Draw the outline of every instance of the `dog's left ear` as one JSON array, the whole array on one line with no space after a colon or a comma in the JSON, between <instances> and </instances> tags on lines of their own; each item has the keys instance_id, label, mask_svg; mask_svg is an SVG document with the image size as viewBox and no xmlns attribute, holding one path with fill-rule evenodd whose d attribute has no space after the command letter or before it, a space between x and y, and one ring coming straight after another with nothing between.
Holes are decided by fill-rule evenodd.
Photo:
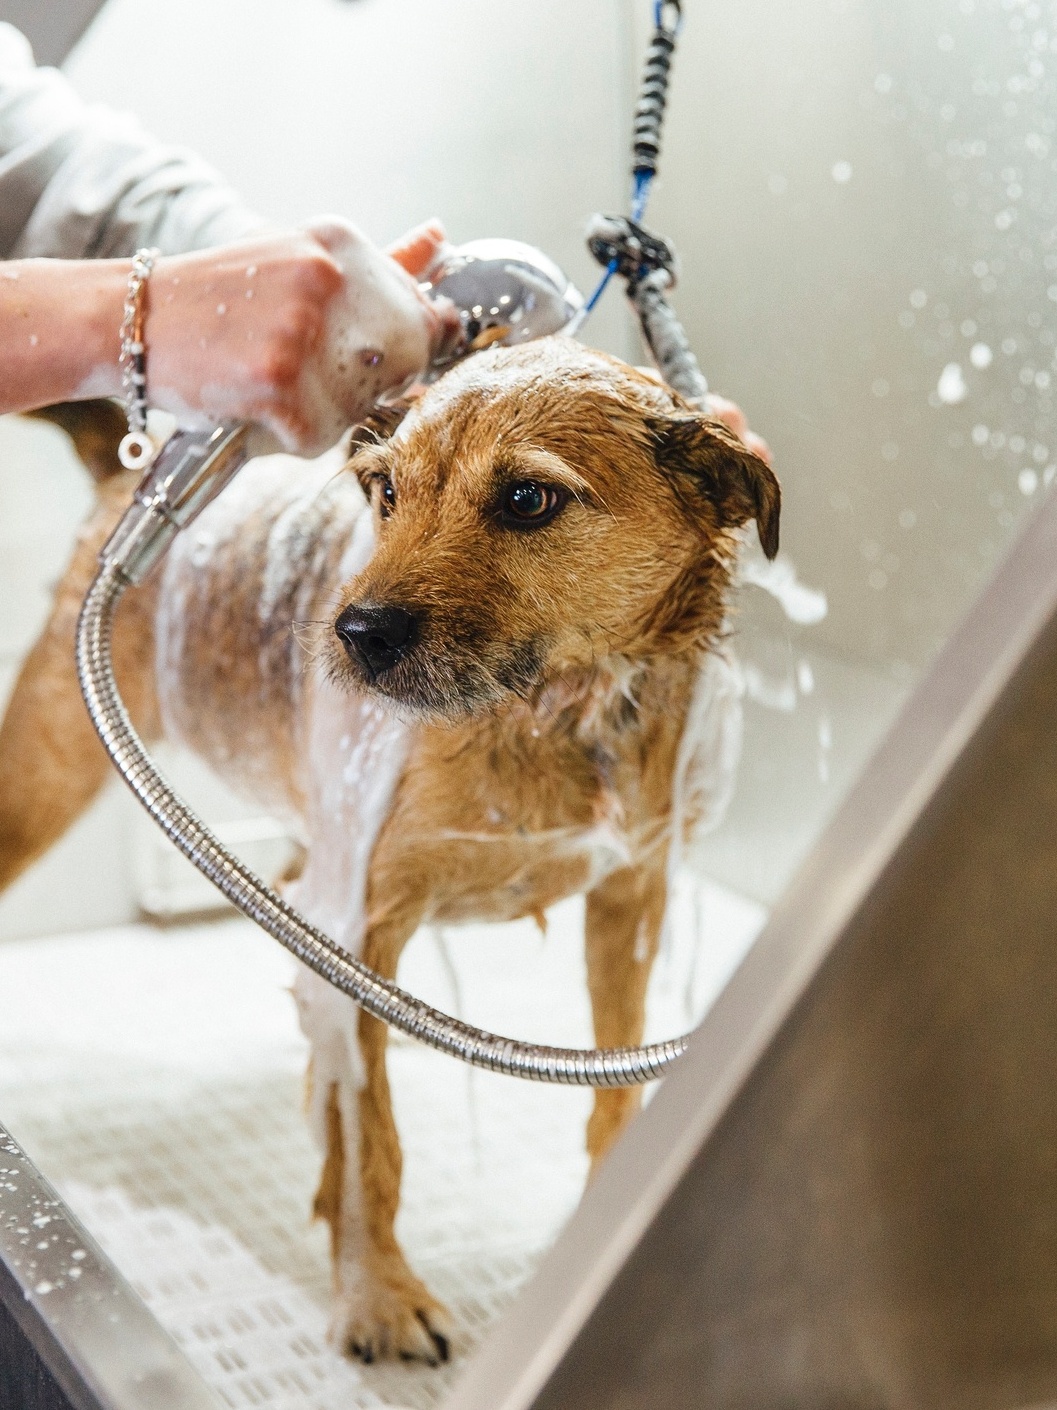
<instances>
[{"instance_id":1,"label":"dog's left ear","mask_svg":"<svg viewBox=\"0 0 1057 1410\"><path fill-rule=\"evenodd\" d=\"M682 414L651 420L650 427L655 443L655 456L661 469L694 491L705 496L717 514L721 528L737 527L754 518L763 552L772 560L779 550L780 486L770 467L721 422L700 416Z\"/></svg>"}]
</instances>

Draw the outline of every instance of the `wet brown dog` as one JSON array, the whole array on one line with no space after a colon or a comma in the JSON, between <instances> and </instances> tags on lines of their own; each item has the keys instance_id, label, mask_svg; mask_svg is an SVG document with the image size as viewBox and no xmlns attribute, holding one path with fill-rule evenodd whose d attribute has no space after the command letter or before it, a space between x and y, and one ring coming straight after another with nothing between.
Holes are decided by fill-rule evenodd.
<instances>
[{"instance_id":1,"label":"wet brown dog","mask_svg":"<svg viewBox=\"0 0 1057 1410\"><path fill-rule=\"evenodd\" d=\"M767 555L777 552L780 491L771 470L731 434L634 369L560 338L482 354L446 376L399 422L358 432L348 475L286 459L257 462L178 540L161 577L123 603L115 639L119 681L141 732L175 734L266 806L283 809L300 829L309 851L294 897L316 921L388 976L420 922L533 916L566 895L586 891L586 949L596 1040L607 1047L641 1041L646 984L664 916L672 847L712 806L709 766L725 679L720 648L739 526L754 518ZM316 1207L333 1232L337 1340L358 1355L446 1356L447 1316L408 1267L394 1234L402 1162L385 1071L386 1029L307 973L297 984L302 1023L312 1043L311 1102L326 1155ZM72 666L73 625L99 543L132 488L119 476L102 484L100 509L82 537L45 632L26 662L0 732L0 883L7 884L64 831L101 786L108 768L81 705ZM599 1091L586 1135L593 1162L601 1158L637 1107L637 1092Z\"/></svg>"}]
</instances>

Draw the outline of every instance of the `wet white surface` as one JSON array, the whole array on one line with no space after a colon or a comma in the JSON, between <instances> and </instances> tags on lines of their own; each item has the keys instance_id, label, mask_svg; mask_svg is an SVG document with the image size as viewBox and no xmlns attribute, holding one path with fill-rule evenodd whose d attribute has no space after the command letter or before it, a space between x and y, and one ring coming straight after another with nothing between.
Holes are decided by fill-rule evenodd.
<instances>
[{"instance_id":1,"label":"wet white surface","mask_svg":"<svg viewBox=\"0 0 1057 1410\"><path fill-rule=\"evenodd\" d=\"M405 1155L405 1182L399 1229L411 1263L456 1315L458 1360L443 1371L401 1366L361 1368L336 1356L326 1344L329 1275L325 1231L307 1219L319 1161L301 1110L305 1046L288 991L293 965L277 945L241 919L171 930L140 926L0 944L0 1115L228 1405L343 1407L434 1404L498 1312L511 1300L578 1201L586 1169L582 1135L591 1095L475 1072L403 1039L391 1045L390 1070ZM410 945L399 978L417 994L497 1031L559 1043L590 1043L581 939L582 902L556 907L545 939L531 923L421 933ZM670 952L659 959L650 998L649 1037L674 1033L705 1010L760 926L764 910L711 883L683 884Z\"/></svg>"}]
</instances>

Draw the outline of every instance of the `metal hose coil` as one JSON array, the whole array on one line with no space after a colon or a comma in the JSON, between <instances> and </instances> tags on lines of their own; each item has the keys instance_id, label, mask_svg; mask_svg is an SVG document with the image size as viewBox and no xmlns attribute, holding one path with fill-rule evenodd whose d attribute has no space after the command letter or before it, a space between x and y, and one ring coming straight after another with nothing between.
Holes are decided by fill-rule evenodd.
<instances>
[{"instance_id":1,"label":"metal hose coil","mask_svg":"<svg viewBox=\"0 0 1057 1410\"><path fill-rule=\"evenodd\" d=\"M84 699L101 741L131 790L170 839L228 899L316 973L349 996L370 1015L439 1050L480 1068L542 1082L595 1087L627 1087L656 1079L687 1050L689 1035L644 1047L589 1050L550 1047L517 1041L488 1033L437 1011L371 970L306 921L220 843L199 818L172 789L154 765L132 725L117 688L113 671L111 645L114 610L129 581L115 564L104 561L84 601L78 623L77 664Z\"/></svg>"}]
</instances>

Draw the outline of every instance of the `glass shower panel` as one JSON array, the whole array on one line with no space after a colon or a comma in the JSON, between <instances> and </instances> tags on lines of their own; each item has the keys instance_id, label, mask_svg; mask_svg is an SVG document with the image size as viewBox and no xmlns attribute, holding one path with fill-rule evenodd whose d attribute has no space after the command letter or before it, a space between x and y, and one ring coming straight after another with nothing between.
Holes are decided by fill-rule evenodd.
<instances>
[{"instance_id":1,"label":"glass shower panel","mask_svg":"<svg viewBox=\"0 0 1057 1410\"><path fill-rule=\"evenodd\" d=\"M652 221L674 240L683 260L676 301L713 387L739 400L772 446L784 491L783 552L810 593L798 593L790 576L749 568L773 590L746 589L732 627L748 680L748 727L739 794L702 860L708 871L758 899L773 902L912 686L985 583L1054 477L1057 460L1054 391L1057 381L1057 198L1054 6L1029 0L943 0L875 5L863 0L747 0L739 5L688 7Z\"/></svg>"}]
</instances>

